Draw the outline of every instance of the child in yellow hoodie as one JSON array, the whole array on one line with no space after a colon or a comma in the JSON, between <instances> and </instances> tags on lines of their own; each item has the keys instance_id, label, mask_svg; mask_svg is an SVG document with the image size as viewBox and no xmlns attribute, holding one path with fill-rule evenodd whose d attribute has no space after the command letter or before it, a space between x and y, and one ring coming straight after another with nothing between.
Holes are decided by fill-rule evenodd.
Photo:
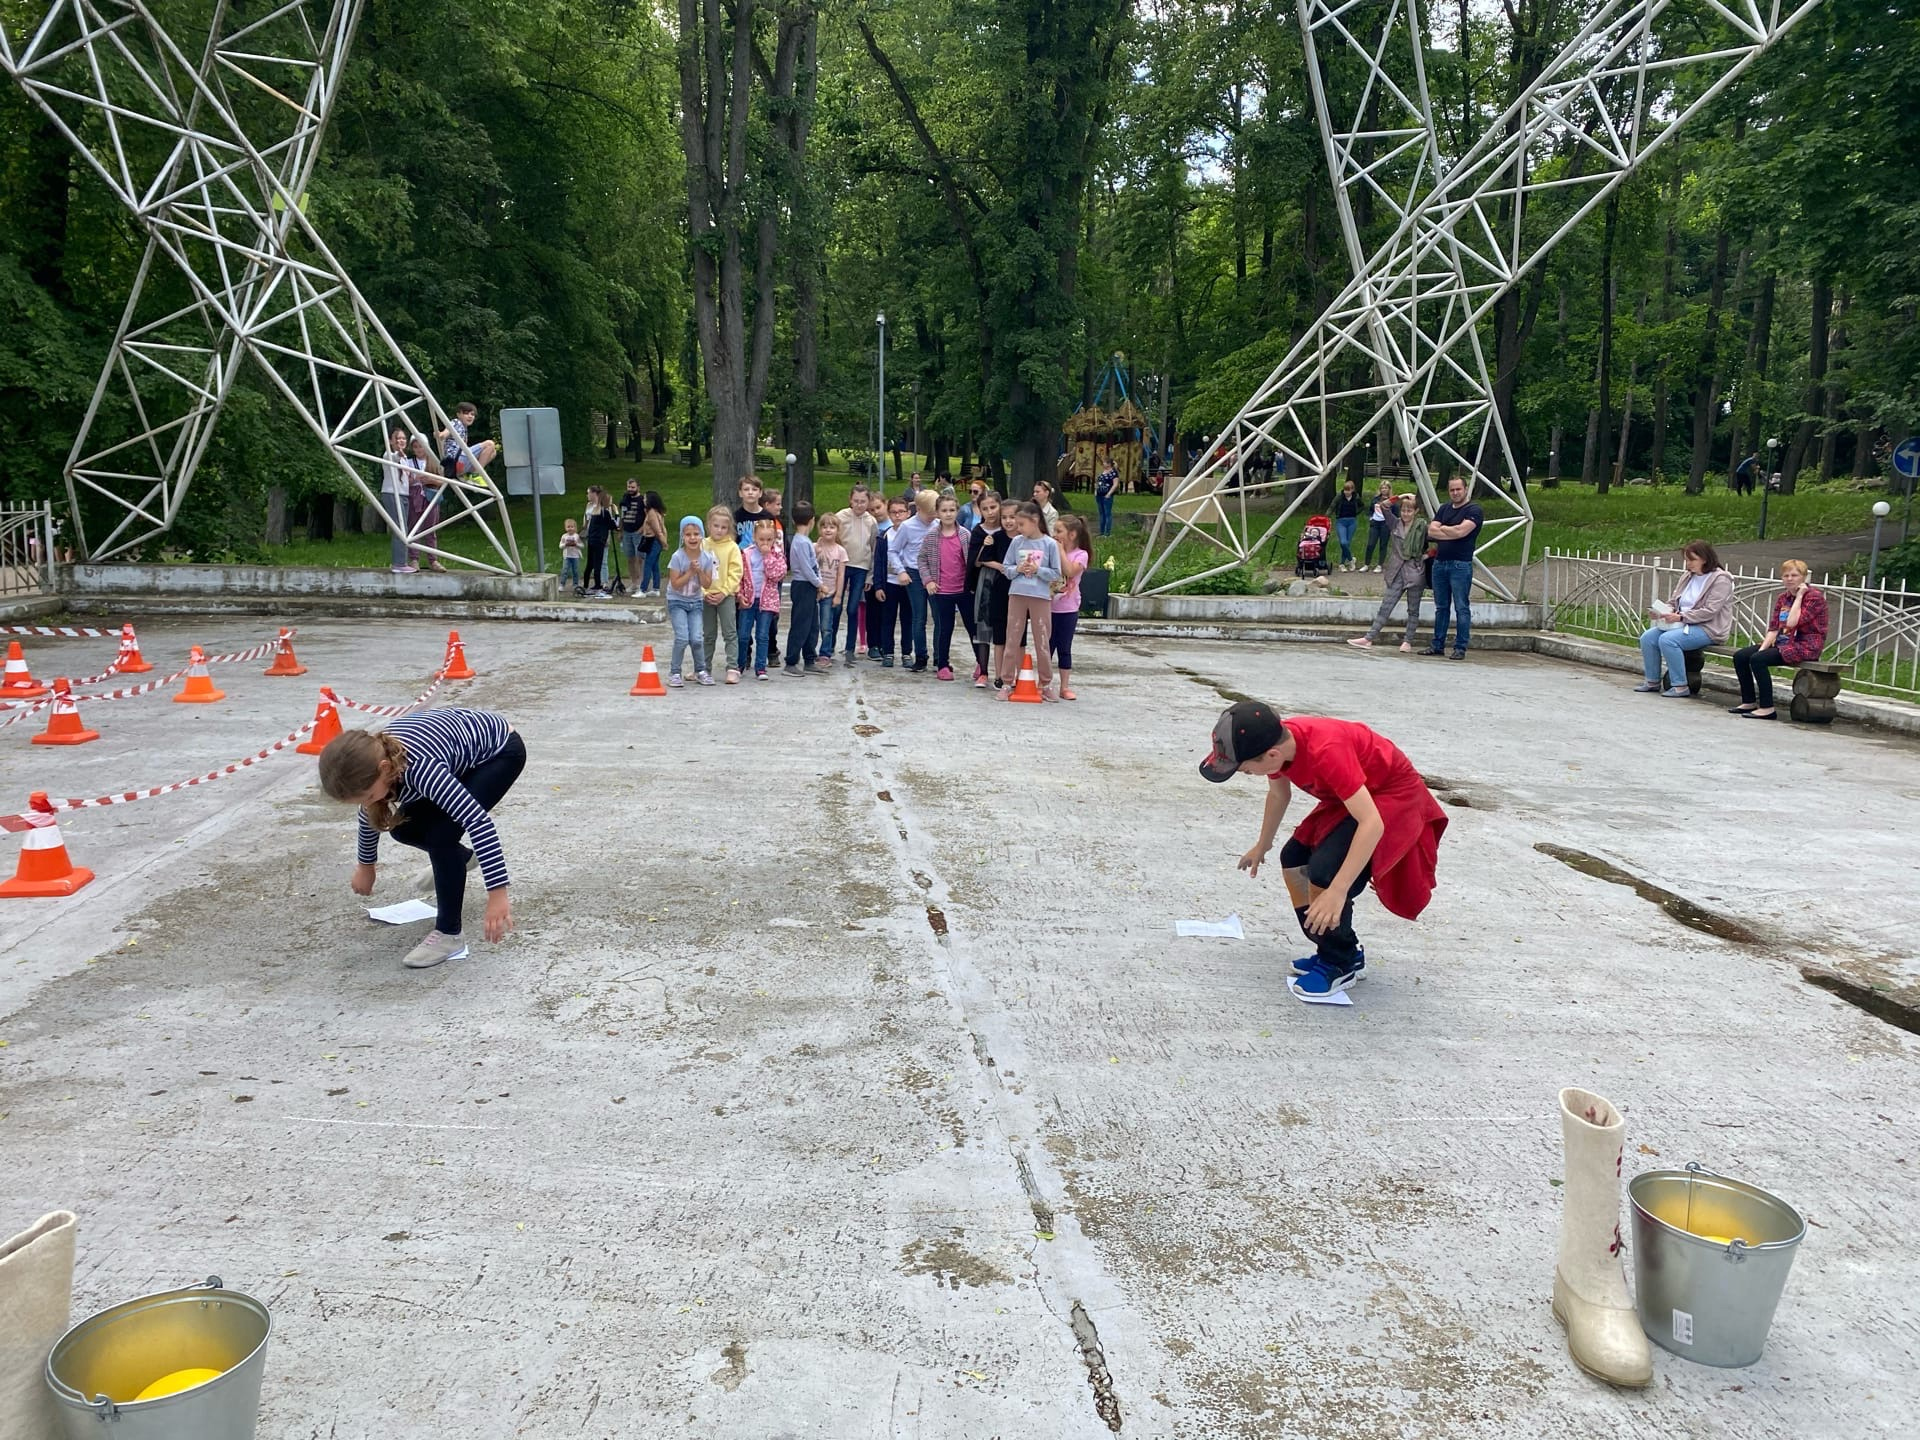
<instances>
[{"instance_id":1,"label":"child in yellow hoodie","mask_svg":"<svg viewBox=\"0 0 1920 1440\"><path fill-rule=\"evenodd\" d=\"M703 630L707 656L724 655L731 661L737 654L737 595L743 575L743 559L735 536L733 512L725 505L716 505L708 512L706 537L701 548L715 559L715 570L703 594L706 602ZM740 682L740 671L730 663L724 681L731 686ZM716 652L716 637L725 648Z\"/></svg>"}]
</instances>

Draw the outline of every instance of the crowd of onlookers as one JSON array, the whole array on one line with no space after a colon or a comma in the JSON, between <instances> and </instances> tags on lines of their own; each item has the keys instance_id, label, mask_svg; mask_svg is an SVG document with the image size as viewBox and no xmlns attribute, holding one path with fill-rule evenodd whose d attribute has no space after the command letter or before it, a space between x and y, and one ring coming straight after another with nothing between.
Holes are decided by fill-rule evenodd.
<instances>
[{"instance_id":1,"label":"crowd of onlookers","mask_svg":"<svg viewBox=\"0 0 1920 1440\"><path fill-rule=\"evenodd\" d=\"M1032 501L1004 500L984 480L970 479L964 500L950 484L923 486L917 473L904 493L890 497L859 482L844 509L819 513L805 500L784 511L783 496L750 476L740 479L736 505L680 518L665 565L665 591L674 640L666 685L736 683L750 671L762 681L776 668L788 676L829 673L837 650L849 668L863 655L870 663L953 682L970 668L973 688L1010 693L1030 653L1043 699L1072 700L1073 643L1092 542L1084 519L1055 510L1047 483L1036 483ZM592 584L597 557L613 525L604 493L589 505L587 578ZM637 500L641 535L665 536L658 495ZM779 638L783 601L789 618L784 655Z\"/></svg>"},{"instance_id":2,"label":"crowd of onlookers","mask_svg":"<svg viewBox=\"0 0 1920 1440\"><path fill-rule=\"evenodd\" d=\"M391 534L391 569L398 574L416 573L421 567L421 549L414 542L423 541L433 549L443 491L449 477L463 477L490 464L499 452L494 440L471 441L470 430L478 411L470 401L457 404L446 428L438 431L432 443L424 433L410 433L405 426L392 426L382 461L381 504L398 529ZM429 557L429 568L438 572L447 568L437 557Z\"/></svg>"}]
</instances>

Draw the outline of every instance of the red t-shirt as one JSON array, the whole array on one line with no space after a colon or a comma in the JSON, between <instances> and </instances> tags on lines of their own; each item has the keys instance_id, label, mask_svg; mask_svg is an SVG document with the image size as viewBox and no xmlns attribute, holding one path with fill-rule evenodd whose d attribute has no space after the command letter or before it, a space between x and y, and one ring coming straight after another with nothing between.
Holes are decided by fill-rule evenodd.
<instances>
[{"instance_id":1,"label":"red t-shirt","mask_svg":"<svg viewBox=\"0 0 1920 1440\"><path fill-rule=\"evenodd\" d=\"M1307 846L1317 845L1349 815L1344 802L1364 787L1372 797L1386 827L1372 858L1373 885L1384 907L1406 919L1416 919L1431 898L1437 862L1437 845L1449 821L1409 759L1390 741L1363 724L1322 717L1292 717L1283 721L1297 748L1293 760L1269 782L1287 781L1319 802L1292 833Z\"/></svg>"}]
</instances>

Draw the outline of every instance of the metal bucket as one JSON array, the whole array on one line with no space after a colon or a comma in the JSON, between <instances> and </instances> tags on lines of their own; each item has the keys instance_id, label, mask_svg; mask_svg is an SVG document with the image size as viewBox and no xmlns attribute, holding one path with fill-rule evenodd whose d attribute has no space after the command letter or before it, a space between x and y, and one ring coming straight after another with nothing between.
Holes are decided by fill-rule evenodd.
<instances>
[{"instance_id":1,"label":"metal bucket","mask_svg":"<svg viewBox=\"0 0 1920 1440\"><path fill-rule=\"evenodd\" d=\"M1713 1367L1742 1367L1759 1360L1796 1251L1806 1232L1805 1222L1793 1208L1768 1192L1689 1163L1685 1169L1644 1172L1630 1180L1637 1309L1643 1328L1656 1343L1678 1355Z\"/></svg>"},{"instance_id":2,"label":"metal bucket","mask_svg":"<svg viewBox=\"0 0 1920 1440\"><path fill-rule=\"evenodd\" d=\"M54 1344L46 1363L46 1380L57 1401L65 1440L198 1440L252 1440L256 1429L266 1346L273 1325L266 1307L251 1297L224 1290L217 1275L201 1286L149 1295L106 1309L72 1327ZM222 1371L217 1378L174 1394L141 1401L133 1398L162 1376L194 1367Z\"/></svg>"}]
</instances>

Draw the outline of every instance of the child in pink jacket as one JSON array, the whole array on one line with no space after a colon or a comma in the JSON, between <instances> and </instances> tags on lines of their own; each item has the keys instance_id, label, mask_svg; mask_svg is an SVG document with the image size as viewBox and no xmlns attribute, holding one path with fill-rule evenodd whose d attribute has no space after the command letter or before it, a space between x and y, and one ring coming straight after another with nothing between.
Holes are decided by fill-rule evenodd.
<instances>
[{"instance_id":1,"label":"child in pink jacket","mask_svg":"<svg viewBox=\"0 0 1920 1440\"><path fill-rule=\"evenodd\" d=\"M757 680L766 680L771 628L780 606L782 582L788 571L775 522L769 518L754 522L752 544L742 551L742 576L738 597L738 669L745 671L750 655Z\"/></svg>"}]
</instances>

